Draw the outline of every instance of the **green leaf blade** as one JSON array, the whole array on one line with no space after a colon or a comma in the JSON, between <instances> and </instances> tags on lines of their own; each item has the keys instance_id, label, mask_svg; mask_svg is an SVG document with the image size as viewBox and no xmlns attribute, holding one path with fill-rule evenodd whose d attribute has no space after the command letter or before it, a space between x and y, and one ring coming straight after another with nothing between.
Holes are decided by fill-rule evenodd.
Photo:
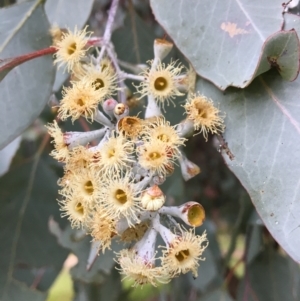
<instances>
[{"instance_id":1,"label":"green leaf blade","mask_svg":"<svg viewBox=\"0 0 300 301\"><path fill-rule=\"evenodd\" d=\"M1 95L0 104L0 149L1 149L24 131L40 114L48 100L51 93L54 71L52 60L51 56L44 56L23 64L11 70L3 79L0 83L0 91ZM39 1L32 1L5 8L0 10L0 20L10 20L8 23L4 22L0 23L0 55L1 59L24 54L44 48L49 47L51 40L48 33L49 25L42 7ZM10 29L7 34L8 25Z\"/></svg>"},{"instance_id":2,"label":"green leaf blade","mask_svg":"<svg viewBox=\"0 0 300 301\"><path fill-rule=\"evenodd\" d=\"M296 30L292 29L288 31L280 31L276 33L269 37L264 45L261 56L259 66L253 78L267 71L271 68L275 68L280 74L284 80L290 81L294 81L297 77L299 72L300 52L299 39Z\"/></svg>"},{"instance_id":3,"label":"green leaf blade","mask_svg":"<svg viewBox=\"0 0 300 301\"><path fill-rule=\"evenodd\" d=\"M0 263L0 298L12 294L11 290L14 285L20 283L20 289L25 288L29 291L36 291L42 295L38 289L43 290L47 290L59 272L68 253L56 243L56 239L50 233L48 229L48 220L51 215L58 219L59 215L59 207L56 200L57 196L57 177L42 158L34 172L34 164L31 162L12 170L3 176L0 181L0 196L2 207L0 215L0 224L1 230L0 237L1 241L0 248L2 259ZM43 269L42 278L39 282L37 289L29 289L35 278L33 272L38 269ZM22 278L22 274L26 276Z\"/></svg>"},{"instance_id":4,"label":"green leaf blade","mask_svg":"<svg viewBox=\"0 0 300 301\"><path fill-rule=\"evenodd\" d=\"M229 148L235 157L232 162L224 152L224 158L229 167L236 175L248 192L261 218L272 235L277 241L293 259L299 262L300 258L299 252L300 242L298 238L300 234L300 205L299 201L300 193L299 185L300 171L299 163L300 157L300 111L298 103L299 86L300 80L290 83L285 82L274 72L269 72L258 78L245 90L229 89L223 94L207 81L200 80L197 89L205 95L212 98L215 102L220 103L220 109L226 113L226 130L224 136Z\"/></svg>"},{"instance_id":5,"label":"green leaf blade","mask_svg":"<svg viewBox=\"0 0 300 301\"><path fill-rule=\"evenodd\" d=\"M263 7L259 0L249 2L242 0L230 2L224 1L187 1L151 0L151 4L153 12L156 18L173 40L177 46L188 59L194 67L198 74L212 82L223 91L229 86L241 87L246 87L252 80L259 61L262 47L269 36L281 29L282 23L282 1L278 0L274 1L270 0L266 1Z\"/></svg>"}]
</instances>

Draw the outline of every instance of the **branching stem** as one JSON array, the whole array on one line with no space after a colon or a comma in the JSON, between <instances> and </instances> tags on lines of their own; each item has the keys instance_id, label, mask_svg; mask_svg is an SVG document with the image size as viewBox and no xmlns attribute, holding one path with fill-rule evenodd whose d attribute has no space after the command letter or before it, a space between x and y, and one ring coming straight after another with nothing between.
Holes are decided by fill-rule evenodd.
<instances>
[{"instance_id":1,"label":"branching stem","mask_svg":"<svg viewBox=\"0 0 300 301\"><path fill-rule=\"evenodd\" d=\"M110 42L112 31L112 29L114 21L118 6L119 0L113 0L109 11L108 18L105 30L103 37L103 45L100 52L99 56L97 58L97 62L99 63L103 57L104 54L107 48L108 43Z\"/></svg>"}]
</instances>

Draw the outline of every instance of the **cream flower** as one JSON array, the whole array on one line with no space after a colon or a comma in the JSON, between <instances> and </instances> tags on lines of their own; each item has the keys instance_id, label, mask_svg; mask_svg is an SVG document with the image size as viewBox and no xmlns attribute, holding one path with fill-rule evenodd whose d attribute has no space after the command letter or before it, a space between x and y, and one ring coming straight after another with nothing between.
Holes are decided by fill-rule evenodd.
<instances>
[{"instance_id":1,"label":"cream flower","mask_svg":"<svg viewBox=\"0 0 300 301\"><path fill-rule=\"evenodd\" d=\"M174 277L181 273L185 274L190 271L193 273L194 277L198 276L197 270L199 265L198 260L205 260L201 256L204 251L208 245L208 241L206 237L206 232L201 236L195 234L193 228L188 231L182 230L181 236L176 236L170 243L163 252L163 256L161 257L161 261L162 267L165 271L168 274L172 277Z\"/></svg>"},{"instance_id":2,"label":"cream flower","mask_svg":"<svg viewBox=\"0 0 300 301\"><path fill-rule=\"evenodd\" d=\"M179 155L172 148L166 145L163 141L157 139L153 139L150 141L148 141L138 148L138 161L141 166L146 169L153 173L157 173L160 175L167 175L170 171L170 169L173 170L173 164L176 159Z\"/></svg>"},{"instance_id":3,"label":"cream flower","mask_svg":"<svg viewBox=\"0 0 300 301\"><path fill-rule=\"evenodd\" d=\"M202 95L198 94L194 94L189 98L184 106L185 110L186 110L187 118L193 122L195 130L199 130L200 133L203 133L205 139L207 140L208 133L217 134L224 132L225 127L223 119L225 115L220 115L219 109L214 106L212 100Z\"/></svg>"},{"instance_id":4,"label":"cream flower","mask_svg":"<svg viewBox=\"0 0 300 301\"><path fill-rule=\"evenodd\" d=\"M99 200L101 204L105 209L106 214L112 219L118 220L122 217L126 218L130 227L134 223L139 222L138 215L140 211L139 201L140 201L139 196L140 192L135 186L133 182L130 178L129 174L124 174L126 176L122 177L117 174L112 177L106 177L103 181L102 187Z\"/></svg>"},{"instance_id":5,"label":"cream flower","mask_svg":"<svg viewBox=\"0 0 300 301\"><path fill-rule=\"evenodd\" d=\"M142 83L138 87L138 91L141 95L140 98L141 98L150 94L153 95L157 102L164 108L165 103L169 104L170 100L173 104L172 98L173 99L177 96L183 95L178 89L176 85L176 78L180 73L183 67L179 65L175 66L177 62L172 62L166 66L164 63L159 63L153 71L150 67L145 73L141 74L145 77L145 81L140 82Z\"/></svg>"},{"instance_id":6,"label":"cream flower","mask_svg":"<svg viewBox=\"0 0 300 301\"><path fill-rule=\"evenodd\" d=\"M108 57L103 57L100 62L99 65L100 63L100 68L101 72L107 72L111 74L111 76L114 76L116 73L113 65L111 61Z\"/></svg>"},{"instance_id":7,"label":"cream flower","mask_svg":"<svg viewBox=\"0 0 300 301\"><path fill-rule=\"evenodd\" d=\"M93 214L92 219L89 224L90 226L91 233L90 233L93 238L93 241L96 241L101 242L99 251L102 250L103 254L106 248L110 249L111 241L112 237L117 234L116 233L115 226L115 221L107 216L103 211L103 208L99 207L95 213Z\"/></svg>"},{"instance_id":8,"label":"cream flower","mask_svg":"<svg viewBox=\"0 0 300 301\"><path fill-rule=\"evenodd\" d=\"M179 152L178 147L184 145L184 143L186 139L179 136L175 130L175 126L171 126L169 122L164 119L166 118L155 118L152 123L151 121L147 122L146 125L141 133L144 137L146 140L150 141L155 140L159 140L165 143L165 145L171 148L176 152L178 153Z\"/></svg>"},{"instance_id":9,"label":"cream flower","mask_svg":"<svg viewBox=\"0 0 300 301\"><path fill-rule=\"evenodd\" d=\"M117 87L117 76L116 74L111 72L111 69L107 68L103 68L99 70L95 67L91 65L85 70L84 74L85 75L79 78L83 81L86 81L88 85L94 89L97 93L98 94L98 98L103 102L106 98L116 93Z\"/></svg>"},{"instance_id":10,"label":"cream flower","mask_svg":"<svg viewBox=\"0 0 300 301\"><path fill-rule=\"evenodd\" d=\"M99 161L91 165L98 168L101 172L105 174L107 173L111 175L113 173L118 173L125 169L129 167L130 163L134 162L134 158L132 156L133 150L134 152L134 147L131 141L126 141L122 135L115 137L110 137L108 141L104 143L98 153L99 155Z\"/></svg>"},{"instance_id":11,"label":"cream flower","mask_svg":"<svg viewBox=\"0 0 300 301\"><path fill-rule=\"evenodd\" d=\"M73 82L73 86L68 88L64 88L63 93L62 91L63 97L59 109L59 115L58 115L60 119L65 120L69 117L71 117L73 121L77 119L82 116L89 118L93 120L93 116L95 111L98 107L100 100L99 95L96 90L95 90L85 81L81 81L77 82Z\"/></svg>"},{"instance_id":12,"label":"cream flower","mask_svg":"<svg viewBox=\"0 0 300 301\"><path fill-rule=\"evenodd\" d=\"M88 204L93 207L98 199L102 186L101 182L102 182L100 177L97 172L92 169L81 168L83 169L77 169L76 172L71 171L68 176L67 181L63 187L63 189L59 191L60 194L68 198L77 198Z\"/></svg>"},{"instance_id":13,"label":"cream flower","mask_svg":"<svg viewBox=\"0 0 300 301\"><path fill-rule=\"evenodd\" d=\"M86 201L76 197L71 197L73 198L67 198L63 200L59 201L60 209L60 210L64 212L60 216L65 217L67 216L71 223L71 227L74 228L79 228L85 225L90 210L88 204L85 202Z\"/></svg>"},{"instance_id":14,"label":"cream flower","mask_svg":"<svg viewBox=\"0 0 300 301\"><path fill-rule=\"evenodd\" d=\"M52 125L50 122L46 127L46 129L47 127L49 135L53 138L52 144L53 143L55 148L51 153L51 154L56 160L64 162L68 159L69 155L69 151L68 146L65 141L64 139L64 135L58 125L55 119Z\"/></svg>"},{"instance_id":15,"label":"cream flower","mask_svg":"<svg viewBox=\"0 0 300 301\"><path fill-rule=\"evenodd\" d=\"M66 163L65 169L67 170L71 170L72 172L76 172L76 170L80 170L88 168L91 163L93 162L94 158L94 152L83 146L79 146L74 148L70 151L68 159Z\"/></svg>"},{"instance_id":16,"label":"cream flower","mask_svg":"<svg viewBox=\"0 0 300 301\"><path fill-rule=\"evenodd\" d=\"M67 33L62 32L62 39L56 43L55 47L58 49L55 55L56 59L55 59L54 63L58 64L58 66L66 65L66 69L70 72L76 64L80 62L84 57L88 48L87 47L87 39L91 34L91 32L87 32L87 26L82 30L78 30L76 27L73 33L69 29Z\"/></svg>"},{"instance_id":17,"label":"cream flower","mask_svg":"<svg viewBox=\"0 0 300 301\"><path fill-rule=\"evenodd\" d=\"M133 286L136 286L148 284L155 286L160 282L165 283L170 282L163 274L163 269L160 267L156 267L151 264L147 262L142 258L136 255L135 250L129 250L125 249L120 251L117 255L117 261L120 265L121 269L120 268L121 274L125 276L124 279L129 279L134 281Z\"/></svg>"}]
</instances>

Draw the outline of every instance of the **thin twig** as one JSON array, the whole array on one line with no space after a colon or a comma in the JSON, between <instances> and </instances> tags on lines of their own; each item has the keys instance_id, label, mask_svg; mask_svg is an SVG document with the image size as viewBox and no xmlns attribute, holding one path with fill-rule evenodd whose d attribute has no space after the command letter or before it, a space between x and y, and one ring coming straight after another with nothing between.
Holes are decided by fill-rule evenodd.
<instances>
[{"instance_id":1,"label":"thin twig","mask_svg":"<svg viewBox=\"0 0 300 301\"><path fill-rule=\"evenodd\" d=\"M41 281L46 271L46 269L47 268L43 267L39 269L38 268L37 274L31 286L29 287L32 289L37 289L37 288Z\"/></svg>"},{"instance_id":2,"label":"thin twig","mask_svg":"<svg viewBox=\"0 0 300 301\"><path fill-rule=\"evenodd\" d=\"M112 29L115 17L117 11L118 5L119 0L113 0L109 11L108 18L105 30L103 37L103 45L100 52L99 56L97 58L97 63L99 64L103 56L105 51L106 51L107 45L110 41L112 32Z\"/></svg>"},{"instance_id":3,"label":"thin twig","mask_svg":"<svg viewBox=\"0 0 300 301\"><path fill-rule=\"evenodd\" d=\"M134 74L137 75L141 73L147 69L148 68L147 65L143 64L132 64L128 62L123 61L119 59L118 58L118 62L120 66L128 70Z\"/></svg>"},{"instance_id":4,"label":"thin twig","mask_svg":"<svg viewBox=\"0 0 300 301\"><path fill-rule=\"evenodd\" d=\"M230 282L236 270L239 266L240 264L244 263L244 256L242 256L234 265L230 270L226 277L224 281L224 282L227 286Z\"/></svg>"},{"instance_id":5,"label":"thin twig","mask_svg":"<svg viewBox=\"0 0 300 301\"><path fill-rule=\"evenodd\" d=\"M124 79L130 79L138 81L143 81L145 80L143 76L131 74L123 72L121 72L121 77Z\"/></svg>"},{"instance_id":6,"label":"thin twig","mask_svg":"<svg viewBox=\"0 0 300 301\"><path fill-rule=\"evenodd\" d=\"M228 144L225 140L222 135L216 135L216 136L218 139L220 143L220 151L224 150L227 155L231 161L234 160L234 155L231 151L228 146Z\"/></svg>"},{"instance_id":7,"label":"thin twig","mask_svg":"<svg viewBox=\"0 0 300 301\"><path fill-rule=\"evenodd\" d=\"M118 61L114 51L113 52L112 44L110 48L109 46L107 49L107 53L115 69L118 76L118 84L119 88L118 93L118 101L122 103L126 103L126 96L125 92L126 88L121 74L124 72L119 68Z\"/></svg>"}]
</instances>

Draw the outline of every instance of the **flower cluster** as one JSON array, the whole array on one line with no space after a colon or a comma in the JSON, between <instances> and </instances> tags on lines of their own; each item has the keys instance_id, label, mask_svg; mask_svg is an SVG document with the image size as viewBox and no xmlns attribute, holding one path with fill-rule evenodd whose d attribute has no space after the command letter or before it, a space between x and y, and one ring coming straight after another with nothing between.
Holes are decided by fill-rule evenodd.
<instances>
[{"instance_id":1,"label":"flower cluster","mask_svg":"<svg viewBox=\"0 0 300 301\"><path fill-rule=\"evenodd\" d=\"M205 218L204 208L197 202L189 202L173 207L165 205L166 197L160 187L167 177L172 175L176 165L180 166L183 178L187 181L199 173L201 169L185 156L183 149L187 137L195 131L202 133L207 140L208 133L220 134L224 129L222 116L211 100L198 93L194 93L196 76L192 68L188 69L174 61L168 64L161 63L174 46L168 41L157 39L154 43L154 59L150 62L150 66L138 75L125 73L119 69L109 57L93 56L88 41L90 34L85 29L81 31L77 30L73 32L67 31L60 34L54 45L57 49L55 62L66 67L71 75L71 86L63 89L62 98L58 111L58 120L85 118L89 122L98 122L100 126L98 130L86 132L62 132L56 121L47 126L54 143L53 157L64 164L64 175L59 181L61 199L59 203L62 215L69 219L72 227L84 229L97 244L99 253L111 247L112 240L116 239L121 243L132 245L116 254L121 274L134 281L134 285L166 283L182 273L192 272L196 278L201 256L208 244L205 231L202 235L195 235L195 227L201 226ZM138 99L146 96L148 101L144 117L130 115L131 102L124 98L118 101L112 98L115 93L126 94L124 81L127 77L141 81L137 89ZM185 105L186 117L182 122L174 126L164 118L161 108L164 112L166 107L176 102L176 96L188 94ZM165 246L157 246L156 242L157 235L162 236ZM191 228L188 230L171 218L175 217ZM162 247L161 257L157 256L157 247ZM172 226L161 216L166 216Z\"/></svg>"}]
</instances>

